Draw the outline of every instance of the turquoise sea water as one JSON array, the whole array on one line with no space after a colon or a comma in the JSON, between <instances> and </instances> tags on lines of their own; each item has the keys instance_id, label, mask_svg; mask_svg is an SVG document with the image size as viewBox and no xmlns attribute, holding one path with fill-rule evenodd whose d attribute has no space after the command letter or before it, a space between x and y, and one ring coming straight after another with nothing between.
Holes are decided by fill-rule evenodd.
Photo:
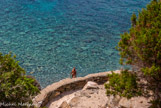
<instances>
[{"instance_id":1,"label":"turquoise sea water","mask_svg":"<svg viewBox=\"0 0 161 108\"><path fill-rule=\"evenodd\" d=\"M32 74L40 83L43 88L52 83L68 77L73 67L76 67L77 72L77 76L84 76L88 74L93 73L118 69L121 67L118 62L119 58L118 51L115 50L115 46L116 46L120 38L120 33L127 31L130 26L130 18L133 12L138 13L138 11L145 7L151 0L0 0L0 52L7 53L10 51L17 55L17 60L19 60L21 65L27 72L28 75L31 72L35 72Z\"/></svg>"}]
</instances>

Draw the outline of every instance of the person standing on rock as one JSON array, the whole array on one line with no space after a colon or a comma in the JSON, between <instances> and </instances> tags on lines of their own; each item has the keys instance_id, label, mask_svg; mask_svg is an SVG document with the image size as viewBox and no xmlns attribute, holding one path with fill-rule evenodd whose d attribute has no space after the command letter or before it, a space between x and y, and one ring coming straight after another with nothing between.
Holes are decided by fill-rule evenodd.
<instances>
[{"instance_id":1,"label":"person standing on rock","mask_svg":"<svg viewBox=\"0 0 161 108\"><path fill-rule=\"evenodd\" d=\"M71 76L72 74L72 78L76 78L76 71L75 67L72 69Z\"/></svg>"}]
</instances>

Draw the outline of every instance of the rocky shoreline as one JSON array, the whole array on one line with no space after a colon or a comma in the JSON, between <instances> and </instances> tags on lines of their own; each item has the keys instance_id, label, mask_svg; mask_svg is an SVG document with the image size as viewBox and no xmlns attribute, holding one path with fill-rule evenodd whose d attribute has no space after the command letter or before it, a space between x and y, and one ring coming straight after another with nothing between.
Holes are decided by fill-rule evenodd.
<instances>
[{"instance_id":1,"label":"rocky shoreline","mask_svg":"<svg viewBox=\"0 0 161 108\"><path fill-rule=\"evenodd\" d=\"M93 82L88 82L83 89L75 91L65 93L61 95L49 103L46 107L49 108L147 108L151 105L147 102L150 101L150 98L141 97L136 97L129 99L118 96L119 95L115 96L111 95L112 96L106 96L106 91L104 87L104 85L99 85L95 84L95 86L92 86L88 83L95 83Z\"/></svg>"},{"instance_id":2,"label":"rocky shoreline","mask_svg":"<svg viewBox=\"0 0 161 108\"><path fill-rule=\"evenodd\" d=\"M65 79L53 84L48 86L42 90L41 90L40 94L36 96L33 100L34 105L37 107L41 107L45 106L48 108L147 108L151 105L147 102L149 102L151 98L141 97L134 97L128 100L128 99L118 96L106 96L106 90L104 87L104 83L106 83L108 81L107 74L111 74L111 71L107 72L104 72L93 74L88 75L84 77L80 77L71 79ZM120 70L116 70L115 73L120 73Z\"/></svg>"}]
</instances>

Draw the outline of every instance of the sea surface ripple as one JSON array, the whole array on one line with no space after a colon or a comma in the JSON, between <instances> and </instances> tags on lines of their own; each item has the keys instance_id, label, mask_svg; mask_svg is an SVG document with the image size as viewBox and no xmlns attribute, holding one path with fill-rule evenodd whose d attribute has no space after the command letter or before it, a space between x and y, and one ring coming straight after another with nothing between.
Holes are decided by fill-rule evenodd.
<instances>
[{"instance_id":1,"label":"sea surface ripple","mask_svg":"<svg viewBox=\"0 0 161 108\"><path fill-rule=\"evenodd\" d=\"M122 66L119 65L119 57L118 52L115 48L120 38L120 33L127 32L131 25L130 18L133 12L138 13L138 11L145 7L151 0L0 0L0 52L5 53L12 52L17 55L17 60L19 60L21 66L27 71L27 75L33 72L33 74L40 83L43 88L52 83L60 80L64 78L68 78L71 71L73 67L76 67L77 72L77 76L84 76L88 74L93 73L118 69Z\"/></svg>"}]
</instances>

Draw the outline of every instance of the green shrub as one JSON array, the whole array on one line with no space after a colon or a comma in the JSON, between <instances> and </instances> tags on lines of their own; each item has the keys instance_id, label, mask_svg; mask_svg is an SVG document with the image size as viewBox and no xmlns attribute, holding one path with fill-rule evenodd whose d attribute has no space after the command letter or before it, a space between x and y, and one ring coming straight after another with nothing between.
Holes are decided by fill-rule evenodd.
<instances>
[{"instance_id":1,"label":"green shrub","mask_svg":"<svg viewBox=\"0 0 161 108\"><path fill-rule=\"evenodd\" d=\"M131 19L132 21L132 26L129 33L127 32L121 35L121 39L119 43L119 49L121 57L121 61L122 65L125 61L126 64L129 64L137 66L147 75L152 75L156 76L161 74L161 2L157 2L157 0L153 0L148 6L147 4L147 9L143 9L139 14L138 18L137 19L135 14L133 14Z\"/></svg>"},{"instance_id":2,"label":"green shrub","mask_svg":"<svg viewBox=\"0 0 161 108\"><path fill-rule=\"evenodd\" d=\"M146 9L142 9L141 13L140 11L138 16L137 18L135 14L133 14L131 19L132 23L132 27L130 28L129 32L125 32L125 33L121 35L121 40L120 40L118 49L119 49L121 57L120 62L121 60L121 64L129 64L135 67L136 73L136 75L143 79L147 81L149 85L149 89L153 90L154 94L154 99L157 100L161 100L161 51L161 0L152 0L150 4L147 5Z\"/></svg>"},{"instance_id":3,"label":"green shrub","mask_svg":"<svg viewBox=\"0 0 161 108\"><path fill-rule=\"evenodd\" d=\"M4 55L3 56L1 52L0 54L0 102L3 103L12 103L17 105L16 108L20 107L22 108L22 106L19 106L18 103L28 103L32 104L32 100L33 96L37 95L39 93L39 89L33 85L34 83L34 79L30 78L27 78L25 74L25 70L19 66L18 61L15 60L15 57L17 56L12 56L12 54L11 53Z\"/></svg>"},{"instance_id":4,"label":"green shrub","mask_svg":"<svg viewBox=\"0 0 161 108\"><path fill-rule=\"evenodd\" d=\"M106 92L107 95L113 94L114 95L119 95L124 97L131 98L131 97L141 95L141 93L137 86L136 77L136 76L128 72L128 70L123 70L125 71L121 71L121 74L111 73L113 74L108 74L109 82L108 84L105 84Z\"/></svg>"}]
</instances>

